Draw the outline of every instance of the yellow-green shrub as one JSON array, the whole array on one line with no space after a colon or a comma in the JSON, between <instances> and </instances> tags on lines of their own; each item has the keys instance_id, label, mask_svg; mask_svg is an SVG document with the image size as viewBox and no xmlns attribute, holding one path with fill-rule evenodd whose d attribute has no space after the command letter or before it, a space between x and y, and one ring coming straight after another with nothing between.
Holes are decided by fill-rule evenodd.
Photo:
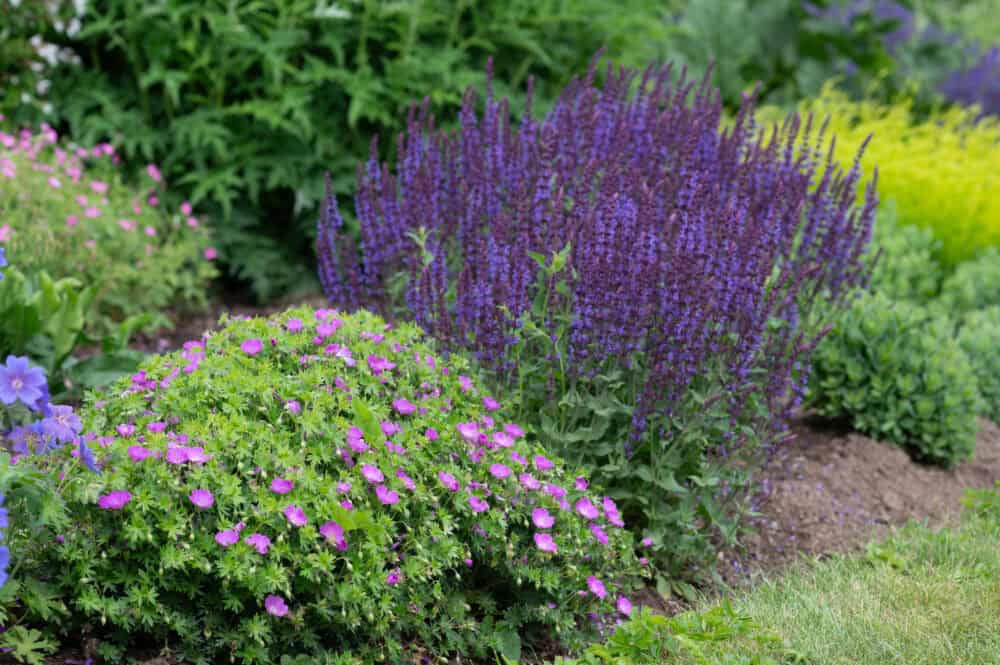
<instances>
[{"instance_id":1,"label":"yellow-green shrub","mask_svg":"<svg viewBox=\"0 0 1000 665\"><path fill-rule=\"evenodd\" d=\"M873 102L854 102L828 84L819 98L803 103L800 108L821 118L830 116L828 131L837 137L836 155L846 169L852 162L860 145L869 135L874 135L860 163L867 178L878 168L878 191L882 201L895 200L901 225L913 224L932 229L942 242L940 259L949 267L976 254L981 248L1000 245L1000 120L984 119L975 124L977 110L957 108L936 112L926 119L915 118L908 102L886 105Z\"/></svg>"}]
</instances>

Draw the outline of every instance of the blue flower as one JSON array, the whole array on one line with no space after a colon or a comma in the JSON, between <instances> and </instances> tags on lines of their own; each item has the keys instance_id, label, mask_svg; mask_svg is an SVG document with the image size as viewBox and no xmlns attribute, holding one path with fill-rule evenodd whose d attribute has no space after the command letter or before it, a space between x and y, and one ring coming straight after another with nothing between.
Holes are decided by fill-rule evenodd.
<instances>
[{"instance_id":1,"label":"blue flower","mask_svg":"<svg viewBox=\"0 0 1000 665\"><path fill-rule=\"evenodd\" d=\"M7 570L9 565L9 558L10 560L9 549L5 546L0 546L0 587L4 586L8 578L8 574Z\"/></svg>"},{"instance_id":2,"label":"blue flower","mask_svg":"<svg viewBox=\"0 0 1000 665\"><path fill-rule=\"evenodd\" d=\"M6 361L6 365L0 366L0 402L8 406L18 400L30 407L35 407L48 391L42 389L46 386L46 379L42 369L30 366L27 357L19 357L8 355Z\"/></svg>"},{"instance_id":3,"label":"blue flower","mask_svg":"<svg viewBox=\"0 0 1000 665\"><path fill-rule=\"evenodd\" d=\"M87 445L83 438L80 438L79 446L80 458L86 467L99 475L101 472L98 466L92 450Z\"/></svg>"},{"instance_id":4,"label":"blue flower","mask_svg":"<svg viewBox=\"0 0 1000 665\"><path fill-rule=\"evenodd\" d=\"M4 252L4 248L0 246L0 267L4 267L8 265ZM0 279L3 279L3 274L4 273L0 272Z\"/></svg>"},{"instance_id":5,"label":"blue flower","mask_svg":"<svg viewBox=\"0 0 1000 665\"><path fill-rule=\"evenodd\" d=\"M50 446L51 441L44 432L40 422L35 422L28 425L15 427L6 435L13 445L13 452L20 455L39 454L47 450Z\"/></svg>"},{"instance_id":6,"label":"blue flower","mask_svg":"<svg viewBox=\"0 0 1000 665\"><path fill-rule=\"evenodd\" d=\"M45 434L62 443L74 443L82 429L82 423L80 419L73 411L72 407L63 405L52 406L50 416L42 420L42 427Z\"/></svg>"}]
</instances>

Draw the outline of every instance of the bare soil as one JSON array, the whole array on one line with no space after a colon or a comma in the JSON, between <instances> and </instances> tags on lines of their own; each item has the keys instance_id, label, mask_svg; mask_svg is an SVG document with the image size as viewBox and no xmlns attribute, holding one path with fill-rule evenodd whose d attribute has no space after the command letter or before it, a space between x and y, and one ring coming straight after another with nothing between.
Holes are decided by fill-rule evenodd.
<instances>
[{"instance_id":1,"label":"bare soil","mask_svg":"<svg viewBox=\"0 0 1000 665\"><path fill-rule=\"evenodd\" d=\"M744 538L745 552L724 554L723 573L729 583L743 584L762 574L775 573L803 556L818 557L855 550L910 520L924 521L931 527L940 527L959 514L965 489L992 487L1000 477L1000 426L980 418L975 457L948 470L913 462L901 447L811 420L796 424L798 439L785 446L762 471L762 494L756 498L759 516L751 521L755 531Z\"/></svg>"}]
</instances>

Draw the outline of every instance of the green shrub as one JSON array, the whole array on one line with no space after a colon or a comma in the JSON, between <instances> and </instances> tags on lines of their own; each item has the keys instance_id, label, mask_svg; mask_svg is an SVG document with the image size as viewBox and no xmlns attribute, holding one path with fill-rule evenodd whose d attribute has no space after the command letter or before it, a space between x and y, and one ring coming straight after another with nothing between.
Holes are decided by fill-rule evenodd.
<instances>
[{"instance_id":1,"label":"green shrub","mask_svg":"<svg viewBox=\"0 0 1000 665\"><path fill-rule=\"evenodd\" d=\"M872 258L878 254L871 280L871 289L877 291L894 300L905 300L925 305L938 295L944 275L944 270L937 258L941 244L930 229L913 225L899 225L894 208L883 206L879 212L874 226L870 254Z\"/></svg>"},{"instance_id":2,"label":"green shrub","mask_svg":"<svg viewBox=\"0 0 1000 665\"><path fill-rule=\"evenodd\" d=\"M979 253L974 259L960 263L950 275L943 282L940 295L940 304L955 317L960 317L966 313L992 306L1000 306L1000 249L989 248Z\"/></svg>"},{"instance_id":3,"label":"green shrub","mask_svg":"<svg viewBox=\"0 0 1000 665\"><path fill-rule=\"evenodd\" d=\"M984 401L982 415L1000 423L1000 306L993 306L982 310L969 312L961 320L961 326L958 333L958 343L970 360L980 393Z\"/></svg>"},{"instance_id":4,"label":"green shrub","mask_svg":"<svg viewBox=\"0 0 1000 665\"><path fill-rule=\"evenodd\" d=\"M224 328L179 352L149 360L141 371L106 395L93 397L84 411L84 430L101 443L96 453L102 476L84 475L77 464L62 484L74 528L12 584L37 584L66 605L58 621L46 621L31 602L13 603L27 624L75 637L89 629L100 641L102 655L116 660L126 647L142 643L171 645L183 662L208 663L227 656L241 662L276 662L280 654L313 662L410 662L422 648L436 654L519 656L520 639L540 631L571 648L619 613L618 598L634 588L640 568L614 502L588 489L588 481L543 458L540 446L527 443L516 425L501 425L499 404L464 375L468 364L458 356L440 361L414 325L393 328L367 312L338 318L335 311L298 309L269 320L224 320ZM546 533L558 549L549 554Z\"/></svg>"},{"instance_id":5,"label":"green shrub","mask_svg":"<svg viewBox=\"0 0 1000 665\"><path fill-rule=\"evenodd\" d=\"M387 150L405 124L408 106L426 97L443 122L454 122L466 86L482 80L487 57L492 57L497 80L520 92L529 74L536 75L537 104L551 100L562 84L582 69L602 44L628 65L644 64L657 55L663 26L658 3L645 0L608 3L601 0L527 0L380 2L171 0L150 5L127 0L88 3L81 34L67 41L83 60L83 67L60 67L53 76L52 95L55 117L68 123L73 135L88 141L112 140L132 165L160 164L168 181L196 202L210 202L221 256L234 276L249 281L259 296L270 297L312 277L312 241L325 170L331 170L338 193L353 189L356 159L366 154L373 135L378 134Z\"/></svg>"},{"instance_id":6,"label":"green shrub","mask_svg":"<svg viewBox=\"0 0 1000 665\"><path fill-rule=\"evenodd\" d=\"M974 373L968 358L956 342L951 321L920 306L894 301L881 294L863 294L839 320L815 350L808 399L820 415L832 417L848 417L856 430L905 446L915 458L950 466L972 455L977 431L976 416L980 409L980 401Z\"/></svg>"},{"instance_id":7,"label":"green shrub","mask_svg":"<svg viewBox=\"0 0 1000 665\"><path fill-rule=\"evenodd\" d=\"M153 166L146 170L142 190L124 184L113 162L118 160L111 146L103 143L89 150L74 144L58 144L56 132L44 124L37 134L24 130L15 135L0 132L0 237L22 272L29 275L44 271L56 279L73 278L94 289L94 304L101 318L87 327L91 330L107 330L110 323L147 312L157 315L149 324L162 324L168 320L160 313L168 307L205 304L208 282L217 274L211 259L215 254L204 226L187 208L165 212L160 201L164 193L159 172Z\"/></svg>"}]
</instances>

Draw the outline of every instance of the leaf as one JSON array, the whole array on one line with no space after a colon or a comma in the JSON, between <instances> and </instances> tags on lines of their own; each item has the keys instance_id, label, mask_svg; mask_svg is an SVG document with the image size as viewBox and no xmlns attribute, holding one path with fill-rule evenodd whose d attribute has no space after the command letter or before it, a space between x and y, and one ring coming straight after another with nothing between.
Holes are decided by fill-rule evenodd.
<instances>
[{"instance_id":1,"label":"leaf","mask_svg":"<svg viewBox=\"0 0 1000 665\"><path fill-rule=\"evenodd\" d=\"M506 661L514 665L520 660L522 645L520 637L516 631L508 629L506 630L498 630L497 635L498 652Z\"/></svg>"},{"instance_id":2,"label":"leaf","mask_svg":"<svg viewBox=\"0 0 1000 665\"><path fill-rule=\"evenodd\" d=\"M355 417L358 426L362 431L366 440L370 445L374 445L380 442L384 439L384 435L381 429L381 425L368 406L360 399L360 398L355 397L352 401Z\"/></svg>"}]
</instances>

